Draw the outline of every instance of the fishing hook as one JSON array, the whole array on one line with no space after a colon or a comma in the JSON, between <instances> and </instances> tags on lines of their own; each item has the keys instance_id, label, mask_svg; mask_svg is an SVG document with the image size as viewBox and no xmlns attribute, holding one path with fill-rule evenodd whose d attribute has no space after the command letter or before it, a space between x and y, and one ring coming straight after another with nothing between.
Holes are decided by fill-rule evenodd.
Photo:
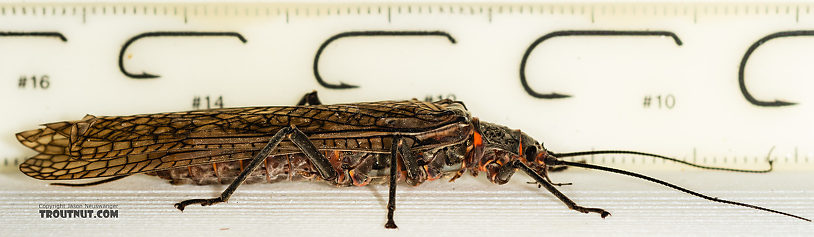
<instances>
[{"instance_id":1,"label":"fishing hook","mask_svg":"<svg viewBox=\"0 0 814 237\"><path fill-rule=\"evenodd\" d=\"M799 31L783 31L767 35L754 43L748 48L741 61L739 66L738 79L739 87L745 99L754 105L766 107L773 107L790 106L798 103L785 101L777 99L774 101L762 101L755 98L748 92L745 83L745 67L748 60L752 53L760 46L770 40L777 38L797 36L814 36L814 31L810 30L803 30Z\"/></svg>"},{"instance_id":2,"label":"fishing hook","mask_svg":"<svg viewBox=\"0 0 814 237\"><path fill-rule=\"evenodd\" d=\"M66 37L59 32L0 32L0 37L52 37L59 38L62 42L67 42L67 41Z\"/></svg>"},{"instance_id":3,"label":"fishing hook","mask_svg":"<svg viewBox=\"0 0 814 237\"><path fill-rule=\"evenodd\" d=\"M226 36L235 37L245 44L247 41L242 35L236 32L203 32L181 31L173 31L169 32L149 32L140 34L131 38L122 46L118 59L118 65L121 72L128 77L135 79L146 79L157 78L160 76L144 72L140 74L133 74L125 70L123 59L127 48L133 43L141 38L150 37L190 37L199 36L203 37L216 36Z\"/></svg>"},{"instance_id":4,"label":"fishing hook","mask_svg":"<svg viewBox=\"0 0 814 237\"><path fill-rule=\"evenodd\" d=\"M555 37L574 36L667 36L672 38L679 47L683 44L679 37L675 33L667 31L620 31L598 30L567 30L563 31L555 31L542 36L536 40L527 48L521 61L519 72L521 84L527 93L533 97L545 99L558 99L571 97L571 95L565 94L561 94L554 92L547 94L538 93L529 86L525 73L526 64L531 53L536 47L544 41Z\"/></svg>"},{"instance_id":5,"label":"fishing hook","mask_svg":"<svg viewBox=\"0 0 814 237\"><path fill-rule=\"evenodd\" d=\"M319 72L318 63L322 53L329 44L341 38L347 37L370 36L442 36L447 38L452 44L456 44L456 41L449 33L441 31L351 31L349 32L344 32L333 36L327 39L319 48L314 59L313 68L314 75L318 83L326 88L335 89L344 89L357 88L360 86L347 84L343 82L336 84L331 84L324 81Z\"/></svg>"}]
</instances>

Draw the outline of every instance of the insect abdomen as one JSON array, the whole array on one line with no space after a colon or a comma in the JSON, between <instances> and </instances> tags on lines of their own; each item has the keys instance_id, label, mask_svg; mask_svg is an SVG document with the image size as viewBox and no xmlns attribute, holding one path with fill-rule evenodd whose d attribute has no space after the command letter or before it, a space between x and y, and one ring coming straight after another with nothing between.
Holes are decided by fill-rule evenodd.
<instances>
[{"instance_id":1,"label":"insect abdomen","mask_svg":"<svg viewBox=\"0 0 814 237\"><path fill-rule=\"evenodd\" d=\"M316 169L301 152L296 154L278 155L270 156L255 170L248 176L244 183L273 183L283 181L323 181ZM249 165L250 159L190 166L158 171L147 174L155 175L168 180L173 184L195 184L199 185L230 184ZM333 167L339 175L336 180L332 180L330 183L343 186L358 185L367 185L371 181L368 177L378 160L380 154L359 152L330 152L325 152ZM375 167L379 169L384 167Z\"/></svg>"}]
</instances>

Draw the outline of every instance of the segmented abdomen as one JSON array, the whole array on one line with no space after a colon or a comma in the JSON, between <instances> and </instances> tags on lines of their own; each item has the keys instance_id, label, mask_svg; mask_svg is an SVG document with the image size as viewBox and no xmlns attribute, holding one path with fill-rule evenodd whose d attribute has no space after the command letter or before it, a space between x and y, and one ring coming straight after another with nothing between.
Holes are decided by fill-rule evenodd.
<instances>
[{"instance_id":1,"label":"segmented abdomen","mask_svg":"<svg viewBox=\"0 0 814 237\"><path fill-rule=\"evenodd\" d=\"M268 157L258 168L251 172L244 183L271 183L283 181L323 181L316 168L309 162L306 156L300 153L284 155L276 155ZM148 173L169 180L174 184L195 184L199 185L222 184L231 184L249 164L251 159L223 162L201 165L196 165ZM335 181L329 182L338 185L346 186L353 185L364 185L370 182L368 176L379 158L381 154L358 152L336 152L326 154L335 170L340 174Z\"/></svg>"},{"instance_id":2,"label":"segmented abdomen","mask_svg":"<svg viewBox=\"0 0 814 237\"><path fill-rule=\"evenodd\" d=\"M327 181L328 183L341 186L362 186L372 183L386 183L389 176L390 155L379 153L340 151L322 151L338 174L337 179ZM268 157L257 169L251 172L244 183L273 183L283 181L323 181L317 170L302 153L276 155ZM199 185L222 184L231 184L250 163L250 159L191 166L146 173L169 180L174 184L195 184ZM461 156L456 146L432 151L427 151L416 154L423 171L422 179L414 184L419 184L424 181L437 179L446 173L460 169ZM398 175L398 179L402 180L406 176L403 166Z\"/></svg>"}]
</instances>

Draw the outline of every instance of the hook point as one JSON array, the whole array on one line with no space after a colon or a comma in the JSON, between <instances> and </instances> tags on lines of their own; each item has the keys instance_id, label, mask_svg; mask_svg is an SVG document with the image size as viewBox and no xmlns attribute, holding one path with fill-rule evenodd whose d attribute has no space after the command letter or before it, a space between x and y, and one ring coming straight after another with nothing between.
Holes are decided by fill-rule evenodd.
<instances>
[{"instance_id":1,"label":"hook point","mask_svg":"<svg viewBox=\"0 0 814 237\"><path fill-rule=\"evenodd\" d=\"M774 100L776 101L772 104L775 106L790 106L798 104L795 102L790 102L779 100Z\"/></svg>"},{"instance_id":2,"label":"hook point","mask_svg":"<svg viewBox=\"0 0 814 237\"><path fill-rule=\"evenodd\" d=\"M345 89L360 88L358 87L360 86L347 84L343 82L340 82L340 85L339 85L335 88L340 89Z\"/></svg>"},{"instance_id":3,"label":"hook point","mask_svg":"<svg viewBox=\"0 0 814 237\"><path fill-rule=\"evenodd\" d=\"M132 75L133 78L142 79L152 79L160 77L159 75L149 74L151 73L142 72L142 74Z\"/></svg>"}]
</instances>

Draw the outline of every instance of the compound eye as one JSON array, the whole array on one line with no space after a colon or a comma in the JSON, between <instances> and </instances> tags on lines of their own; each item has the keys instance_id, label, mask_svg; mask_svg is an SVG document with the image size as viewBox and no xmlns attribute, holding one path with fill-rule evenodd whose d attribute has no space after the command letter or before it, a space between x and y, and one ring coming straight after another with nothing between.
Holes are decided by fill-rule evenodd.
<instances>
[{"instance_id":1,"label":"compound eye","mask_svg":"<svg viewBox=\"0 0 814 237\"><path fill-rule=\"evenodd\" d=\"M524 154L525 158L530 162L534 162L536 158L537 150L538 149L534 146L530 146L525 149Z\"/></svg>"}]
</instances>

